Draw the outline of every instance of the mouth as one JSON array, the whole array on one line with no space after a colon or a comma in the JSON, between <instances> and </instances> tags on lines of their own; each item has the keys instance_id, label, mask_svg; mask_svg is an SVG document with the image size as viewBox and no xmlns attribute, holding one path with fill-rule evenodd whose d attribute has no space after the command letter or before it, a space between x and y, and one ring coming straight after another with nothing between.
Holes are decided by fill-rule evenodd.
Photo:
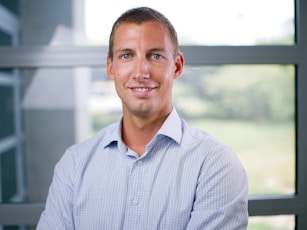
<instances>
[{"instance_id":1,"label":"mouth","mask_svg":"<svg viewBox=\"0 0 307 230\"><path fill-rule=\"evenodd\" d=\"M155 87L133 87L129 88L131 89L135 96L143 98L143 97L147 97L157 88Z\"/></svg>"},{"instance_id":2,"label":"mouth","mask_svg":"<svg viewBox=\"0 0 307 230\"><path fill-rule=\"evenodd\" d=\"M139 92L147 92L151 90L153 88L149 88L145 87L146 88L142 87L137 87L139 88L133 88L134 91Z\"/></svg>"}]
</instances>

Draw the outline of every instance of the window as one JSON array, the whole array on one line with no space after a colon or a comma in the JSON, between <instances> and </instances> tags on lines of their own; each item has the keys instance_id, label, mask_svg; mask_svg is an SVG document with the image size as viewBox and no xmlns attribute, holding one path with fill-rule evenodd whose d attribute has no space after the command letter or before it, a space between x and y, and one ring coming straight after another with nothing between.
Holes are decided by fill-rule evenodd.
<instances>
[{"instance_id":1,"label":"window","mask_svg":"<svg viewBox=\"0 0 307 230\"><path fill-rule=\"evenodd\" d=\"M122 12L131 7L135 7L145 5L158 9L168 17L174 25L178 32L181 45L273 45L294 45L294 2L290 0L281 1L275 0L265 1L267 0L251 1L238 0L228 1L224 0L212 1L207 0L203 1L193 0L176 2L175 6L170 2L166 2L162 0L152 1L147 1L137 0L132 2L118 1L118 4L112 4L106 5L102 2L98 0L87 0L85 3L86 12L85 17L87 42L92 45L108 45L108 34L106 31L110 31L112 24ZM272 11L274 11L274 15L272 18Z\"/></svg>"},{"instance_id":2,"label":"window","mask_svg":"<svg viewBox=\"0 0 307 230\"><path fill-rule=\"evenodd\" d=\"M249 204L250 220L249 229L305 229L307 185L304 178L307 174L306 164L307 110L305 101L307 82L307 36L306 17L307 3L301 0L293 1L262 0L258 1L207 1L198 1L178 2L175 9L161 1L148 1L148 5L158 9L167 15L177 28L182 51L186 58L186 66L182 77L176 80L174 90L174 102L179 113L190 123L211 133L235 149L247 170L250 183L250 200ZM17 1L0 1L0 176L1 203L0 208L0 226L34 226L43 208L54 166L67 147L90 136L119 117L121 104L105 72L105 61L108 37L112 22L122 11L133 6L146 5L144 1L124 2L120 4L99 6L100 0L34 2L25 0L22 4ZM188 18L189 10L194 12Z\"/></svg>"}]
</instances>

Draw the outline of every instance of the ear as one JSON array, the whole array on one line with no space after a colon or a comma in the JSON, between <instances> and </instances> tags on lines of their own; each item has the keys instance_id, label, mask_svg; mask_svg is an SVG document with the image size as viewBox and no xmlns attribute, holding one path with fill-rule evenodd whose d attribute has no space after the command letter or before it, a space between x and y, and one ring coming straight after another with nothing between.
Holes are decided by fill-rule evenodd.
<instances>
[{"instance_id":1,"label":"ear","mask_svg":"<svg viewBox=\"0 0 307 230\"><path fill-rule=\"evenodd\" d=\"M114 80L113 65L112 59L108 56L107 58L107 62L106 64L108 77L112 80Z\"/></svg>"},{"instance_id":2,"label":"ear","mask_svg":"<svg viewBox=\"0 0 307 230\"><path fill-rule=\"evenodd\" d=\"M184 62L184 57L182 53L180 52L179 52L176 57L175 62L175 68L176 66L175 72L174 79L176 79L181 76L182 72L183 72Z\"/></svg>"}]
</instances>

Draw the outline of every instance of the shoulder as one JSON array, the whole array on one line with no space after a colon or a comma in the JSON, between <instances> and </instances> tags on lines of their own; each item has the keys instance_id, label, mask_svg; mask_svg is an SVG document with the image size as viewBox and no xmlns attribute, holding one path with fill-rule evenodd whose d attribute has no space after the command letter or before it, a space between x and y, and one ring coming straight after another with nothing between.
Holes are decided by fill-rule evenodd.
<instances>
[{"instance_id":1,"label":"shoulder","mask_svg":"<svg viewBox=\"0 0 307 230\"><path fill-rule=\"evenodd\" d=\"M65 152L58 163L58 165L62 165L62 167L82 168L92 156L98 152L102 152L109 143L116 137L118 130L118 123L114 123L99 131L98 133L84 141L80 143L70 146Z\"/></svg>"},{"instance_id":2,"label":"shoulder","mask_svg":"<svg viewBox=\"0 0 307 230\"><path fill-rule=\"evenodd\" d=\"M183 122L184 129L184 133L183 144L191 146L187 152L190 154L192 152L197 152L196 156L198 160L201 169L205 178L209 177L212 175L216 175L216 177L210 177L212 178L219 178L218 180L222 178L235 179L240 180L243 184L247 183L246 171L239 157L235 151L229 146L222 141L210 134L204 131L194 127L187 125L187 123Z\"/></svg>"},{"instance_id":3,"label":"shoulder","mask_svg":"<svg viewBox=\"0 0 307 230\"><path fill-rule=\"evenodd\" d=\"M100 131L90 138L80 143L74 145L70 147L72 149L80 154L84 153L85 154L92 151L97 148L103 148L111 142L115 140L117 140L118 134L118 130L119 124L117 123L113 123L100 130Z\"/></svg>"},{"instance_id":4,"label":"shoulder","mask_svg":"<svg viewBox=\"0 0 307 230\"><path fill-rule=\"evenodd\" d=\"M182 141L182 145L189 146L190 152L197 152L199 157L209 164L209 162L213 163L214 162L219 163L223 162L225 164L231 163L240 164L240 161L235 151L228 145L216 137L209 133L205 131L195 127L189 125L184 121L182 122L183 132Z\"/></svg>"},{"instance_id":5,"label":"shoulder","mask_svg":"<svg viewBox=\"0 0 307 230\"><path fill-rule=\"evenodd\" d=\"M224 142L220 140L216 137L209 133L196 127L191 126L188 124L183 120L182 122L183 132L183 139L182 137L183 142L190 142L190 144L197 145L204 147L206 146L208 148L212 149L219 148L217 149L224 148L229 148Z\"/></svg>"}]
</instances>

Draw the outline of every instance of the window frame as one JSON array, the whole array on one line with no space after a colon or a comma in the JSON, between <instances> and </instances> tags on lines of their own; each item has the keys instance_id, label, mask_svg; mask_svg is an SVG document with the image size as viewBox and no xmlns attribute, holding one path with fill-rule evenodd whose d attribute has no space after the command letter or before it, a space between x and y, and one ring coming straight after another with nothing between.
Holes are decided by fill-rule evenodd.
<instances>
[{"instance_id":1,"label":"window frame","mask_svg":"<svg viewBox=\"0 0 307 230\"><path fill-rule=\"evenodd\" d=\"M23 172L24 172L23 155L23 139L21 118L22 116L21 111L20 91L21 85L21 81L20 74L19 70L14 67L10 73L6 73L0 72L0 85L3 86L12 88L12 96L13 100L12 102L15 113L13 118L14 128L14 133L10 135L0 139L0 156L10 150L15 150L9 154L15 154L16 160L15 159L16 175L16 193L11 197L11 201L16 201L16 202L24 200L26 191L24 186L25 182ZM9 9L0 4L0 31L2 31L10 36L10 45L13 47L19 45L19 39L20 23L18 17L12 13ZM0 199L0 213L2 213L3 209L1 201ZM1 57L6 55L0 51ZM0 219L0 226L2 224ZM1 190L0 193L1 196Z\"/></svg>"},{"instance_id":2,"label":"window frame","mask_svg":"<svg viewBox=\"0 0 307 230\"><path fill-rule=\"evenodd\" d=\"M295 115L296 134L296 194L290 195L251 196L249 199L249 216L255 216L284 215L296 215L296 225L295 229L307 229L307 182L305 178L307 175L307 167L304 166L307 162L307 123L307 104L304 100L307 96L307 13L307 1L299 0L295 0L295 8L296 44L289 46L181 46L181 49L185 56L187 65L212 65L235 64L293 64L296 68L296 86L295 90L296 94L296 117ZM54 68L67 67L78 67L82 66L95 67L106 67L104 62L107 52L107 47L49 47L51 46L13 47L0 47L0 68L26 68L30 67L39 68L50 67ZM35 225L44 206L44 202L30 202L28 203L0 204L0 225ZM19 30L19 25L14 18L13 20L4 20L10 23L10 28L16 28L7 30L12 34ZM11 139L6 143L19 143L21 136L21 130L17 130L15 139ZM1 25L3 9L0 4L0 29L4 30L7 26ZM16 76L18 76L18 70L16 69ZM17 100L16 104L21 104ZM20 123L20 119L15 121ZM21 127L19 123L17 127Z\"/></svg>"}]
</instances>

